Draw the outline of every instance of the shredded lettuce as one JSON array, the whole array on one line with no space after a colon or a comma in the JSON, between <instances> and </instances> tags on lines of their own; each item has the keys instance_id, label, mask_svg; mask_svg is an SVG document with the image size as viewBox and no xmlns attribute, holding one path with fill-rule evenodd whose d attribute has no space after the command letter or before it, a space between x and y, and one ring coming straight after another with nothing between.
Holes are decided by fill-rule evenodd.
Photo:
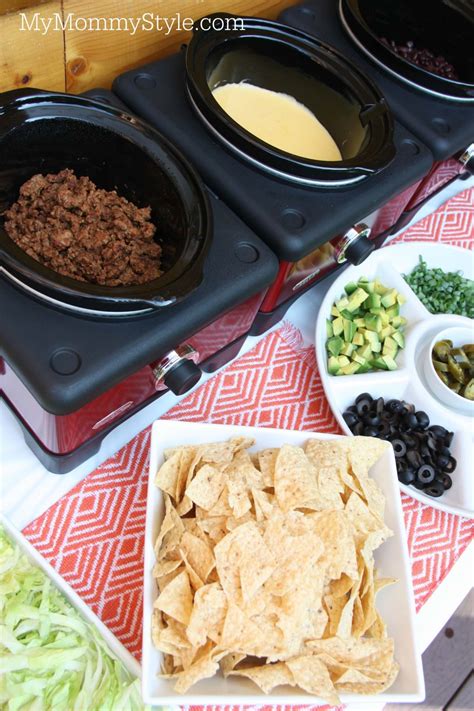
<instances>
[{"instance_id":1,"label":"shredded lettuce","mask_svg":"<svg viewBox=\"0 0 474 711\"><path fill-rule=\"evenodd\" d=\"M139 682L112 653L95 627L81 617L41 569L32 564L15 542L11 541L0 523L0 708L10 711L133 711L146 708L142 702Z\"/></svg>"}]
</instances>

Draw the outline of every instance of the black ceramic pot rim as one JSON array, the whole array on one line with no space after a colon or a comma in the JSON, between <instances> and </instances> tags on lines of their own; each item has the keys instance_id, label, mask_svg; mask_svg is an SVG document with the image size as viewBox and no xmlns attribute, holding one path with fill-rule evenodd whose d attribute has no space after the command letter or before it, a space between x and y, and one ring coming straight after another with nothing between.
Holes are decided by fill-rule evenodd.
<instances>
[{"instance_id":1,"label":"black ceramic pot rim","mask_svg":"<svg viewBox=\"0 0 474 711\"><path fill-rule=\"evenodd\" d=\"M395 147L393 141L393 118L384 97L372 81L366 77L335 49L308 34L280 23L260 18L234 16L227 13L217 13L207 16L211 21L216 18L237 18L244 23L243 29L217 30L201 30L200 23L203 18L195 23L193 36L186 50L186 78L188 95L194 108L210 130L232 150L244 159L273 174L298 183L328 187L351 184L380 171L392 161L395 155ZM361 101L361 106L372 107L366 111L365 121L370 127L370 136L358 155L353 158L335 162L310 160L280 150L262 141L233 121L213 97L206 80L206 61L209 55L224 43L237 40L241 37L281 42L322 64L327 69L337 73L338 79L344 81L351 93Z\"/></svg>"},{"instance_id":2,"label":"black ceramic pot rim","mask_svg":"<svg viewBox=\"0 0 474 711\"><path fill-rule=\"evenodd\" d=\"M375 63L384 70L415 89L445 100L467 103L474 103L474 84L452 80L435 74L404 59L382 42L365 21L359 7L359 0L339 0L339 14L342 25L356 45Z\"/></svg>"},{"instance_id":3,"label":"black ceramic pot rim","mask_svg":"<svg viewBox=\"0 0 474 711\"><path fill-rule=\"evenodd\" d=\"M180 302L199 285L203 277L204 261L211 243L213 224L209 199L199 176L189 162L164 136L137 117L111 106L77 96L33 89L11 91L0 96L0 145L3 137L26 121L48 117L67 118L96 124L135 144L166 173L162 160L186 183L193 193L192 219L198 234L202 236L199 247L189 247L184 257L191 258L185 268L178 262L157 279L144 284L127 287L108 287L75 280L57 273L30 257L13 242L0 223L0 270L18 284L24 283L27 290L35 292L39 298L43 292L47 301L67 305L80 311L105 312L111 315L157 309ZM175 188L179 193L179 185L174 181Z\"/></svg>"}]
</instances>

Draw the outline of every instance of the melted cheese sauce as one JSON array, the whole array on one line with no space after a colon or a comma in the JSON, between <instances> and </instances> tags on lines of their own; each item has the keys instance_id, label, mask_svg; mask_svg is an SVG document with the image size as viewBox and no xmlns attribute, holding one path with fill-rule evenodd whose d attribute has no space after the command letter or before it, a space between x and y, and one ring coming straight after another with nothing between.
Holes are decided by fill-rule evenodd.
<instances>
[{"instance_id":1,"label":"melted cheese sauce","mask_svg":"<svg viewBox=\"0 0 474 711\"><path fill-rule=\"evenodd\" d=\"M213 89L212 94L223 110L238 124L261 140L279 149L298 156L321 161L341 161L342 157L337 145L327 130L310 110L291 96L245 83L230 83Z\"/></svg>"}]
</instances>

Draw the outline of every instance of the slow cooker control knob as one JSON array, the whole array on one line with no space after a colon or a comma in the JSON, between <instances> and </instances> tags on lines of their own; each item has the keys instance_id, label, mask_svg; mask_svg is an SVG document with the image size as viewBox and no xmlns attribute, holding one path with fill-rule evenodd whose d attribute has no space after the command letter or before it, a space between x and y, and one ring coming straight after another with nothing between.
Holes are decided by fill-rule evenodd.
<instances>
[{"instance_id":1,"label":"slow cooker control knob","mask_svg":"<svg viewBox=\"0 0 474 711\"><path fill-rule=\"evenodd\" d=\"M466 149L460 157L459 162L463 165L464 169L472 175L474 175L474 143L471 143Z\"/></svg>"},{"instance_id":2,"label":"slow cooker control knob","mask_svg":"<svg viewBox=\"0 0 474 711\"><path fill-rule=\"evenodd\" d=\"M369 240L371 229L366 223L359 223L350 228L338 242L336 248L336 252L335 257L337 262L341 264L347 261L354 265L359 265L370 255L375 248L375 244Z\"/></svg>"},{"instance_id":3,"label":"slow cooker control knob","mask_svg":"<svg viewBox=\"0 0 474 711\"><path fill-rule=\"evenodd\" d=\"M155 389L160 390L170 389L175 395L182 395L191 389L200 379L202 374L201 370L197 364L199 358L199 354L192 346L185 344L170 352L158 361L152 364L152 368L155 379Z\"/></svg>"}]
</instances>

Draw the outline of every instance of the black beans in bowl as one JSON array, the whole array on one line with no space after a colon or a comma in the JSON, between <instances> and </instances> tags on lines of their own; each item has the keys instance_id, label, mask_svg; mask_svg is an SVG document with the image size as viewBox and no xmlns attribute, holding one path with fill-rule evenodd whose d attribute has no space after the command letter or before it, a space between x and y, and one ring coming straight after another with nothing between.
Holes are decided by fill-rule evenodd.
<instances>
[{"instance_id":1,"label":"black beans in bowl","mask_svg":"<svg viewBox=\"0 0 474 711\"><path fill-rule=\"evenodd\" d=\"M381 397L374 397L368 393L361 393L352 405L344 411L343 417L352 434L377 437L389 441L394 449L398 478L401 483L412 486L432 497L439 497L452 486L452 474L456 467L457 463L450 450L454 434L441 425L432 425L426 412L416 409L415 405L396 399L385 400Z\"/></svg>"}]
</instances>

